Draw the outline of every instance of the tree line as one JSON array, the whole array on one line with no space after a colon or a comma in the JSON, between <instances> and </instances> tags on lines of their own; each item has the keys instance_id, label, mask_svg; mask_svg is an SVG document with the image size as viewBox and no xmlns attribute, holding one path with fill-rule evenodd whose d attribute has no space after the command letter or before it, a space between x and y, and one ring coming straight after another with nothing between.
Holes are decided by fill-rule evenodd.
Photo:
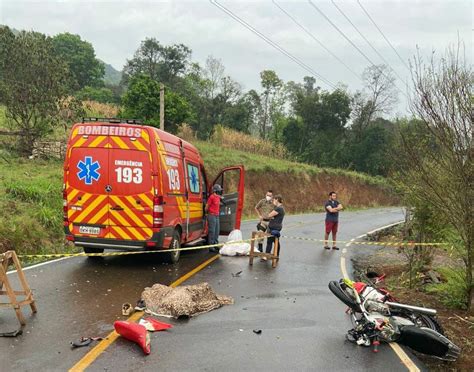
<instances>
[{"instance_id":1,"label":"tree line","mask_svg":"<svg viewBox=\"0 0 474 372\"><path fill-rule=\"evenodd\" d=\"M64 33L51 37L35 32L21 32L15 35L7 26L0 29L2 68L0 72L1 100L6 107L9 122L23 133L19 147L27 153L33 140L49 133L54 126L78 118L81 113L81 101L89 100L120 105L120 116L139 118L152 125L159 124L159 84L165 84L165 129L175 134L179 125L186 123L192 127L199 139L208 139L218 124L284 145L296 160L322 166L345 168L377 175L387 176L393 168L391 159L383 155L395 145L396 129L402 121L385 120L382 115L389 113L397 102L397 93L393 86L393 77L389 69L384 65L367 68L363 75L364 89L351 94L343 85L332 91L322 90L314 77L304 77L302 82L283 81L273 69L260 72L260 89L244 90L240 84L226 73L223 62L210 55L203 65L192 60L192 50L184 44L164 45L154 38L143 39L132 57L126 61L120 83L116 85L104 83L104 63L97 59L92 44L75 35Z\"/></svg>"}]
</instances>

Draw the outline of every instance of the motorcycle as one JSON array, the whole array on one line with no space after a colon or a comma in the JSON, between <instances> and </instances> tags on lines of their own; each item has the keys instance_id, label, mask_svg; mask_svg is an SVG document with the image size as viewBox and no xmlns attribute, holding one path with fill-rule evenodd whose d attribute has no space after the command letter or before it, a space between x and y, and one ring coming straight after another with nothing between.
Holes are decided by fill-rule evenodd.
<instances>
[{"instance_id":1,"label":"motorcycle","mask_svg":"<svg viewBox=\"0 0 474 372\"><path fill-rule=\"evenodd\" d=\"M459 357L460 349L444 335L442 328L436 320L436 310L427 308L409 305L396 302L393 296L388 291L376 287L374 283L369 284L361 282L356 282L346 279L342 279L338 281L331 281L328 286L332 293L348 307L347 313L349 313L354 327L348 331L346 338L350 341L363 346L373 346L374 352L378 352L378 347L381 341L386 342L395 342L405 345L418 352L446 361L454 361Z\"/></svg>"}]
</instances>

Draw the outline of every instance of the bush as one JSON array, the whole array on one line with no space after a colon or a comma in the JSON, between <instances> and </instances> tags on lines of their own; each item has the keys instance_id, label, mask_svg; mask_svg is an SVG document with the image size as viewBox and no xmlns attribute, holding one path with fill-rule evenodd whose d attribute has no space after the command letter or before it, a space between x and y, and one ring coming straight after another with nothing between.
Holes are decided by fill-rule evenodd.
<instances>
[{"instance_id":1,"label":"bush","mask_svg":"<svg viewBox=\"0 0 474 372\"><path fill-rule=\"evenodd\" d=\"M230 129L221 125L216 125L210 141L222 147L270 157L274 158L290 160L290 156L288 151L282 144L278 144L268 140L263 140L241 132Z\"/></svg>"},{"instance_id":2,"label":"bush","mask_svg":"<svg viewBox=\"0 0 474 372\"><path fill-rule=\"evenodd\" d=\"M82 101L95 101L101 103L114 103L116 100L113 93L110 89L103 87L97 88L86 86L76 93L76 98Z\"/></svg>"},{"instance_id":3,"label":"bush","mask_svg":"<svg viewBox=\"0 0 474 372\"><path fill-rule=\"evenodd\" d=\"M119 108L115 105L102 103L94 101L84 101L83 106L86 112L86 115L92 117L103 117L112 118L118 116Z\"/></svg>"},{"instance_id":4,"label":"bush","mask_svg":"<svg viewBox=\"0 0 474 372\"><path fill-rule=\"evenodd\" d=\"M466 292L467 294L466 274L465 270L461 269L445 268L439 268L438 271L441 274L445 281L439 284L431 284L427 286L427 292L435 294L440 298L441 302L447 306L454 308L467 309L467 303Z\"/></svg>"},{"instance_id":5,"label":"bush","mask_svg":"<svg viewBox=\"0 0 474 372\"><path fill-rule=\"evenodd\" d=\"M186 123L182 123L177 129L177 136L189 142L197 140L196 139L196 135L194 131L189 124Z\"/></svg>"}]
</instances>

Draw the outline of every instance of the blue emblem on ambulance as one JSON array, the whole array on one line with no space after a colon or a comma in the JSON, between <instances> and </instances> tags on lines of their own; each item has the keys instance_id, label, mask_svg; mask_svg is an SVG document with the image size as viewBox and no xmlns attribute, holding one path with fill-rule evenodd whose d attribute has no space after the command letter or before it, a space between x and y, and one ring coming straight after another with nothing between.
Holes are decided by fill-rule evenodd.
<instances>
[{"instance_id":1,"label":"blue emblem on ambulance","mask_svg":"<svg viewBox=\"0 0 474 372\"><path fill-rule=\"evenodd\" d=\"M77 167L80 170L77 174L79 180L84 180L86 185L92 185L93 180L98 181L100 177L100 173L97 171L100 169L100 165L98 161L93 161L92 156L86 156L85 159L78 162Z\"/></svg>"}]
</instances>

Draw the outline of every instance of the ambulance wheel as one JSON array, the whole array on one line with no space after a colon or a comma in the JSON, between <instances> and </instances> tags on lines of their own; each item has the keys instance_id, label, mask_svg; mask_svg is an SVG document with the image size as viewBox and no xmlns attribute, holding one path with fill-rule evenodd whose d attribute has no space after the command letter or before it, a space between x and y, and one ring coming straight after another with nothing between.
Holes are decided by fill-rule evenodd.
<instances>
[{"instance_id":1,"label":"ambulance wheel","mask_svg":"<svg viewBox=\"0 0 474 372\"><path fill-rule=\"evenodd\" d=\"M174 264L178 262L180 257L180 251L172 251L168 253L163 254L165 255L165 260L166 262ZM170 249L177 249L181 248L180 240L180 236L179 232L175 230L170 244Z\"/></svg>"},{"instance_id":2,"label":"ambulance wheel","mask_svg":"<svg viewBox=\"0 0 474 372\"><path fill-rule=\"evenodd\" d=\"M83 249L86 254L103 253L104 251L104 249L96 248L90 248L84 247ZM98 258L101 256L89 256L89 258Z\"/></svg>"}]
</instances>

